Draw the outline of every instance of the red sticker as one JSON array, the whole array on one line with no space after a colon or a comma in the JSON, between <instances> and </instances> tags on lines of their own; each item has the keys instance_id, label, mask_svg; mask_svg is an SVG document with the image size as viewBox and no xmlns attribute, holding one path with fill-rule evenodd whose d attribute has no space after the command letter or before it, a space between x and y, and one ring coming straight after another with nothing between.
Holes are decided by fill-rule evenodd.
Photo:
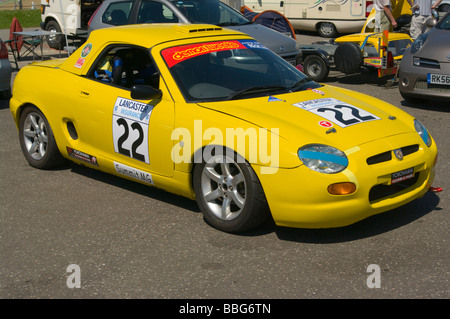
<instances>
[{"instance_id":1,"label":"red sticker","mask_svg":"<svg viewBox=\"0 0 450 319\"><path fill-rule=\"evenodd\" d=\"M204 43L200 43L188 45L169 48L162 51L162 54L169 68L180 62L196 56L197 56L213 52L223 51L233 49L246 49L246 47L239 42L234 40L230 41L225 41Z\"/></svg>"},{"instance_id":2,"label":"red sticker","mask_svg":"<svg viewBox=\"0 0 450 319\"><path fill-rule=\"evenodd\" d=\"M78 58L78 60L76 62L75 67L77 68L81 68L83 65L85 61L86 60L82 58Z\"/></svg>"},{"instance_id":3,"label":"red sticker","mask_svg":"<svg viewBox=\"0 0 450 319\"><path fill-rule=\"evenodd\" d=\"M320 126L328 128L333 126L333 124L332 123L328 121L322 120L323 121L319 121L318 123Z\"/></svg>"}]
</instances>

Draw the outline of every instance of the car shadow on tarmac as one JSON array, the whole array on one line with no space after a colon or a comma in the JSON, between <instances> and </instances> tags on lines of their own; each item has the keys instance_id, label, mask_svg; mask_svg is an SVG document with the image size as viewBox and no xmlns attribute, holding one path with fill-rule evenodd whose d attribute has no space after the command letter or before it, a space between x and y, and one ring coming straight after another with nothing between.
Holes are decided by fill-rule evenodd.
<instances>
[{"instance_id":1,"label":"car shadow on tarmac","mask_svg":"<svg viewBox=\"0 0 450 319\"><path fill-rule=\"evenodd\" d=\"M373 216L349 226L337 228L325 229L304 229L281 227L275 225L271 218L258 228L230 236L241 236L248 237L262 236L271 233L276 233L277 237L282 240L306 243L331 243L346 242L374 236L393 230L415 221L435 210L442 210L438 206L439 202L439 198L435 193L427 192L425 196L399 208L380 214ZM73 163L67 162L64 167L74 173L102 182L119 187L126 190L191 211L196 214L201 213L195 201L176 195L154 187L144 186L137 182L131 181L109 174L80 165Z\"/></svg>"},{"instance_id":2,"label":"car shadow on tarmac","mask_svg":"<svg viewBox=\"0 0 450 319\"><path fill-rule=\"evenodd\" d=\"M428 191L425 196L396 209L372 216L366 219L349 226L339 228L323 229L295 229L278 227L275 231L279 239L297 242L323 244L336 243L353 241L374 236L391 231L413 222L419 220L426 215L435 210L442 210L438 205L440 200L436 194Z\"/></svg>"}]
</instances>

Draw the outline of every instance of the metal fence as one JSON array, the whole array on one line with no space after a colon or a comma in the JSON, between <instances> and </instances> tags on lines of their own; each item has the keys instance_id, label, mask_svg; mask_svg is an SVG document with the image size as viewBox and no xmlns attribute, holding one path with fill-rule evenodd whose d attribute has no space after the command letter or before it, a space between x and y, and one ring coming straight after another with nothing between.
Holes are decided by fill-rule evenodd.
<instances>
[{"instance_id":1,"label":"metal fence","mask_svg":"<svg viewBox=\"0 0 450 319\"><path fill-rule=\"evenodd\" d=\"M0 10L17 10L34 9L38 9L40 5L40 0L0 0Z\"/></svg>"}]
</instances>

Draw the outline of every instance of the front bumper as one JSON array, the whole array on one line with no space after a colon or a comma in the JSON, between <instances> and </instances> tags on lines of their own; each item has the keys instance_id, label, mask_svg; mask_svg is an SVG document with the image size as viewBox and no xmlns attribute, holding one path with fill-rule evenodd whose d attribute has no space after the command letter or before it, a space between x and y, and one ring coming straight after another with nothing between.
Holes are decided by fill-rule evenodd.
<instances>
[{"instance_id":1,"label":"front bumper","mask_svg":"<svg viewBox=\"0 0 450 319\"><path fill-rule=\"evenodd\" d=\"M323 174L310 170L303 165L292 169L279 169L276 174L259 174L274 221L277 225L282 226L304 228L327 228L347 226L370 216L396 208L424 195L430 187L435 175L434 169L437 153L437 148L434 142L429 149L415 133L408 133L387 138L382 140L370 142L346 152L349 160L349 167L339 174ZM327 189L330 184L349 181L356 185L356 191L349 195L332 195L328 193ZM392 173L404 170L410 168L414 168L414 178L395 184L390 185ZM403 159L399 160L394 156L389 160L382 156L398 148L413 149L412 153L405 155ZM370 164L366 163L368 158L377 158L378 155L380 161Z\"/></svg>"},{"instance_id":2,"label":"front bumper","mask_svg":"<svg viewBox=\"0 0 450 319\"><path fill-rule=\"evenodd\" d=\"M419 99L429 99L446 101L450 101L450 85L438 84L431 84L427 83L427 74L433 74L450 75L450 62L439 62L420 58L416 58L420 66L414 66L412 61L413 57L410 53L409 55L403 57L399 73L399 89L402 94L411 97Z\"/></svg>"}]
</instances>

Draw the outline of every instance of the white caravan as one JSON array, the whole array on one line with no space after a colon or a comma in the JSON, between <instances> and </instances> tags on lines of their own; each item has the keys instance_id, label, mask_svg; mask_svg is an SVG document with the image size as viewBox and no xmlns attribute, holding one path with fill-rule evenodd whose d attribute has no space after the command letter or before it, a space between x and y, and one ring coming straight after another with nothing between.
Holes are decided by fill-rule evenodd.
<instances>
[{"instance_id":1,"label":"white caravan","mask_svg":"<svg viewBox=\"0 0 450 319\"><path fill-rule=\"evenodd\" d=\"M295 29L307 31L317 31L322 37L336 37L338 33L351 33L360 32L373 6L373 1L363 0L268 0L244 0L244 4L253 11L258 12L269 10L277 11L284 15Z\"/></svg>"}]
</instances>

